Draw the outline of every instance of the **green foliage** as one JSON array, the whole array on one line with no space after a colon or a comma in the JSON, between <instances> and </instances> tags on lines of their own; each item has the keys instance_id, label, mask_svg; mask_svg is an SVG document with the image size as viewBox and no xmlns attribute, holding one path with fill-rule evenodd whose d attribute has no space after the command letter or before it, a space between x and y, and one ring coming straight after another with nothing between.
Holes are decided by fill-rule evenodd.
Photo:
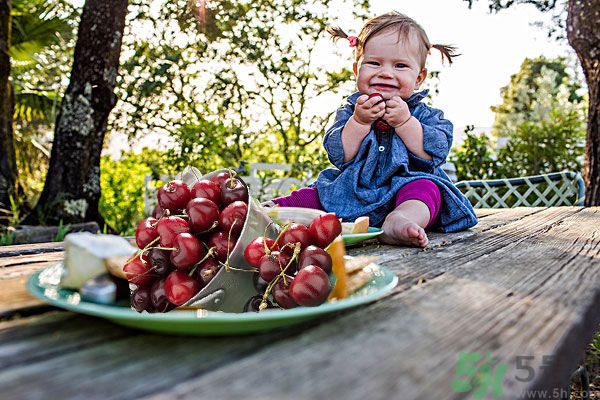
<instances>
[{"instance_id":1,"label":"green foliage","mask_svg":"<svg viewBox=\"0 0 600 400\"><path fill-rule=\"evenodd\" d=\"M69 224L64 225L62 219L61 219L57 228L57 233L54 240L56 242L63 242L66 235L71 229L71 225Z\"/></svg>"},{"instance_id":2,"label":"green foliage","mask_svg":"<svg viewBox=\"0 0 600 400\"><path fill-rule=\"evenodd\" d=\"M154 162L154 166L162 168L161 157L156 151L146 151L141 154L125 153L120 160L114 161L108 156L103 156L101 160L101 188L102 194L98 208L108 224L122 234L127 235L133 234L138 221L143 218L144 208L144 175L152 173L152 167L147 164Z\"/></svg>"},{"instance_id":3,"label":"green foliage","mask_svg":"<svg viewBox=\"0 0 600 400\"><path fill-rule=\"evenodd\" d=\"M11 245L14 243L14 231L3 229L1 230L0 231L0 246L4 246Z\"/></svg>"},{"instance_id":4,"label":"green foliage","mask_svg":"<svg viewBox=\"0 0 600 400\"><path fill-rule=\"evenodd\" d=\"M456 170L456 175L458 180L468 180L489 179L495 177L495 163L491 148L490 139L484 134L476 134L473 130L474 126L467 126L465 130L466 137L461 146L457 149L453 150L449 158L450 162L454 163Z\"/></svg>"}]
</instances>

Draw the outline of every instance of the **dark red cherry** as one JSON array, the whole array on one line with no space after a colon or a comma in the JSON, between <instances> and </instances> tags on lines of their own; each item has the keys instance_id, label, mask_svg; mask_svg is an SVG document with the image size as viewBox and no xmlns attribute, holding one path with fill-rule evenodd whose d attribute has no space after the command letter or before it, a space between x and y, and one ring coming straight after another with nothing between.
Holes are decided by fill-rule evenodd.
<instances>
[{"instance_id":1,"label":"dark red cherry","mask_svg":"<svg viewBox=\"0 0 600 400\"><path fill-rule=\"evenodd\" d=\"M234 201L225 207L221 212L219 219L219 225L221 229L225 232L230 232L230 230L232 234L238 235L240 234L245 223L248 210L248 206L245 202L239 201Z\"/></svg>"},{"instance_id":2,"label":"dark red cherry","mask_svg":"<svg viewBox=\"0 0 600 400\"><path fill-rule=\"evenodd\" d=\"M246 247L244 251L244 257L247 262L254 268L258 268L261 258L267 253L273 250L277 250L279 248L275 246L275 242L273 239L267 238L261 236L251 241Z\"/></svg>"},{"instance_id":3,"label":"dark red cherry","mask_svg":"<svg viewBox=\"0 0 600 400\"><path fill-rule=\"evenodd\" d=\"M157 204L153 210L152 213L152 217L158 219L162 217L164 212L164 210Z\"/></svg>"},{"instance_id":4,"label":"dark red cherry","mask_svg":"<svg viewBox=\"0 0 600 400\"><path fill-rule=\"evenodd\" d=\"M195 183L191 190L191 194L192 198L205 198L212 201L219 207L221 200L221 193L220 184L210 180L203 179Z\"/></svg>"},{"instance_id":5,"label":"dark red cherry","mask_svg":"<svg viewBox=\"0 0 600 400\"><path fill-rule=\"evenodd\" d=\"M208 242L209 249L214 247L216 252L215 256L219 261L224 262L227 260L228 256L236 245L238 238L236 235L232 235L229 241L229 233L221 231L217 231L210 236Z\"/></svg>"},{"instance_id":6,"label":"dark red cherry","mask_svg":"<svg viewBox=\"0 0 600 400\"><path fill-rule=\"evenodd\" d=\"M205 198L194 198L187 203L186 212L189 217L189 224L192 230L199 233L207 231L214 227L219 218L219 207L212 201Z\"/></svg>"},{"instance_id":7,"label":"dark red cherry","mask_svg":"<svg viewBox=\"0 0 600 400\"><path fill-rule=\"evenodd\" d=\"M125 273L128 281L132 283L140 286L149 285L155 280L155 276L153 275L150 262L147 261L145 257L141 258L137 256L135 259L128 263L122 268Z\"/></svg>"},{"instance_id":8,"label":"dark red cherry","mask_svg":"<svg viewBox=\"0 0 600 400\"><path fill-rule=\"evenodd\" d=\"M148 257L153 270L154 275L162 277L168 275L171 271L175 269L170 260L170 255L171 251L153 248L149 252Z\"/></svg>"},{"instance_id":9,"label":"dark red cherry","mask_svg":"<svg viewBox=\"0 0 600 400\"><path fill-rule=\"evenodd\" d=\"M136 243L139 249L143 249L150 243L154 240L159 236L157 229L157 224L158 220L154 218L150 217L139 222L136 229L135 235Z\"/></svg>"},{"instance_id":10,"label":"dark red cherry","mask_svg":"<svg viewBox=\"0 0 600 400\"><path fill-rule=\"evenodd\" d=\"M297 302L290 296L289 289L292 279L286 277L285 283L282 278L275 284L271 293L275 301L281 308L288 309L293 308L298 306Z\"/></svg>"},{"instance_id":11,"label":"dark red cherry","mask_svg":"<svg viewBox=\"0 0 600 400\"><path fill-rule=\"evenodd\" d=\"M342 228L341 223L334 213L329 213L315 217L311 223L309 228L311 236L315 245L322 248L326 248L337 236L341 234Z\"/></svg>"},{"instance_id":12,"label":"dark red cherry","mask_svg":"<svg viewBox=\"0 0 600 400\"><path fill-rule=\"evenodd\" d=\"M193 265L199 262L208 253L203 243L190 233L181 233L175 237L173 245L176 249L171 252L171 263L179 270L188 270Z\"/></svg>"},{"instance_id":13,"label":"dark red cherry","mask_svg":"<svg viewBox=\"0 0 600 400\"><path fill-rule=\"evenodd\" d=\"M165 279L162 279L155 281L150 290L151 299L155 312L163 313L171 310L176 307L174 304L170 303L166 296L165 291Z\"/></svg>"},{"instance_id":14,"label":"dark red cherry","mask_svg":"<svg viewBox=\"0 0 600 400\"><path fill-rule=\"evenodd\" d=\"M194 274L194 278L202 283L203 286L206 286L216 275L219 271L221 267L217 260L212 258L208 258L199 265Z\"/></svg>"},{"instance_id":15,"label":"dark red cherry","mask_svg":"<svg viewBox=\"0 0 600 400\"><path fill-rule=\"evenodd\" d=\"M274 251L269 254L265 254L260 260L258 269L261 278L266 282L270 282L285 269L286 273L291 275L295 270L295 266L293 263L288 266L291 259L289 255L283 252Z\"/></svg>"},{"instance_id":16,"label":"dark red cherry","mask_svg":"<svg viewBox=\"0 0 600 400\"><path fill-rule=\"evenodd\" d=\"M164 287L165 295L168 301L173 304L179 306L185 303L195 295L202 287L201 283L184 272L176 270L172 272L166 277Z\"/></svg>"},{"instance_id":17,"label":"dark red cherry","mask_svg":"<svg viewBox=\"0 0 600 400\"><path fill-rule=\"evenodd\" d=\"M323 303L327 298L331 290L331 287L328 276L322 269L316 266L308 266L298 271L289 288L289 292L294 301L298 304L304 306L317 306Z\"/></svg>"},{"instance_id":18,"label":"dark red cherry","mask_svg":"<svg viewBox=\"0 0 600 400\"><path fill-rule=\"evenodd\" d=\"M248 191L245 185L239 179L235 178L230 178L225 180L221 186L221 194L222 206L227 206L227 205L236 201L248 202Z\"/></svg>"},{"instance_id":19,"label":"dark red cherry","mask_svg":"<svg viewBox=\"0 0 600 400\"><path fill-rule=\"evenodd\" d=\"M211 181L215 182L221 189L222 184L228 179L235 175L236 174L230 174L230 172L226 171L221 171L215 175L210 178L210 182Z\"/></svg>"},{"instance_id":20,"label":"dark red cherry","mask_svg":"<svg viewBox=\"0 0 600 400\"><path fill-rule=\"evenodd\" d=\"M157 224L157 230L159 234L160 238L160 246L169 248L173 247L174 240L177 235L181 233L190 233L191 230L189 225L183 218L172 216L164 217L159 220Z\"/></svg>"},{"instance_id":21,"label":"dark red cherry","mask_svg":"<svg viewBox=\"0 0 600 400\"><path fill-rule=\"evenodd\" d=\"M136 311L141 313L143 311L152 312L154 311L154 307L152 303L150 294L151 288L147 286L139 286L131 292L131 296L130 301L131 301L131 305Z\"/></svg>"},{"instance_id":22,"label":"dark red cherry","mask_svg":"<svg viewBox=\"0 0 600 400\"><path fill-rule=\"evenodd\" d=\"M181 180L172 180L160 188L157 195L158 203L161 208L170 210L172 214L181 209L184 209L191 198L189 187Z\"/></svg>"},{"instance_id":23,"label":"dark red cherry","mask_svg":"<svg viewBox=\"0 0 600 400\"><path fill-rule=\"evenodd\" d=\"M319 247L312 245L302 250L299 255L298 262L298 271L305 267L309 265L314 265L320 267L327 274L331 273L332 267L332 258L326 251Z\"/></svg>"}]
</instances>

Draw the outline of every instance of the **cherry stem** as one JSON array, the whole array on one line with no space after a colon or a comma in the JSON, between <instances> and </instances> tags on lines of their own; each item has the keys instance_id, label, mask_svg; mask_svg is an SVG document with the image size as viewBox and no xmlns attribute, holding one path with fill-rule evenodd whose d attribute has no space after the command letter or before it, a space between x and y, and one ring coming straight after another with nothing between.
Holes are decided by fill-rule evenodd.
<instances>
[{"instance_id":1,"label":"cherry stem","mask_svg":"<svg viewBox=\"0 0 600 400\"><path fill-rule=\"evenodd\" d=\"M290 265L297 259L299 254L301 250L301 247L299 243L297 243L293 245L294 247L294 252L287 265L281 271L268 285L263 296L261 303L259 306L259 311L263 310L268 307L266 301L271 292L273 287L278 282L280 278L283 278L285 284L287 284L286 277L285 273Z\"/></svg>"},{"instance_id":2,"label":"cherry stem","mask_svg":"<svg viewBox=\"0 0 600 400\"><path fill-rule=\"evenodd\" d=\"M138 249L135 254L128 259L124 264L124 266L128 265L129 264L135 260L138 256L140 256L151 248L152 245L159 241L160 237L156 237L155 239L150 242L142 249Z\"/></svg>"},{"instance_id":3,"label":"cherry stem","mask_svg":"<svg viewBox=\"0 0 600 400\"><path fill-rule=\"evenodd\" d=\"M207 253L204 258L194 265L194 266L190 271L189 276L192 276L195 271L201 264L215 253L216 253L216 247L212 247L208 249Z\"/></svg>"},{"instance_id":4,"label":"cherry stem","mask_svg":"<svg viewBox=\"0 0 600 400\"><path fill-rule=\"evenodd\" d=\"M228 234L227 249L227 256L225 266L225 270L228 271L229 271L230 266L229 264L229 260L231 252L229 246L230 246L231 236L233 228L237 222L238 221L236 217L231 226Z\"/></svg>"}]
</instances>

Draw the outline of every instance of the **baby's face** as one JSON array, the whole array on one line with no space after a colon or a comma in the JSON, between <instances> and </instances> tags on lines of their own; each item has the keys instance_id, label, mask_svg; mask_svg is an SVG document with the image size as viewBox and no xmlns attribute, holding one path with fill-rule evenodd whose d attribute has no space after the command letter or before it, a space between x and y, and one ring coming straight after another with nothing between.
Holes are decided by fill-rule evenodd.
<instances>
[{"instance_id":1,"label":"baby's face","mask_svg":"<svg viewBox=\"0 0 600 400\"><path fill-rule=\"evenodd\" d=\"M354 71L357 77L357 86L360 93L364 94L381 93L386 101L394 96L399 96L405 100L417 89L426 77L426 69L420 67L420 56L415 39L409 39L398 41L398 34L394 31L380 33L369 39L364 48L364 52L358 64L354 64Z\"/></svg>"}]
</instances>

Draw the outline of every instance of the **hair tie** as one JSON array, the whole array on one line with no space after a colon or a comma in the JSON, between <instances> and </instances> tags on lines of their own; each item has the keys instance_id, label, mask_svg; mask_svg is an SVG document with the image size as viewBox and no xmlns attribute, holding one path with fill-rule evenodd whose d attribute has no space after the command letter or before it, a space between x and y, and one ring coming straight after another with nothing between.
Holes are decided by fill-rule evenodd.
<instances>
[{"instance_id":1,"label":"hair tie","mask_svg":"<svg viewBox=\"0 0 600 400\"><path fill-rule=\"evenodd\" d=\"M349 42L349 46L352 47L356 47L358 43L358 38L355 36L348 36L347 39Z\"/></svg>"}]
</instances>

